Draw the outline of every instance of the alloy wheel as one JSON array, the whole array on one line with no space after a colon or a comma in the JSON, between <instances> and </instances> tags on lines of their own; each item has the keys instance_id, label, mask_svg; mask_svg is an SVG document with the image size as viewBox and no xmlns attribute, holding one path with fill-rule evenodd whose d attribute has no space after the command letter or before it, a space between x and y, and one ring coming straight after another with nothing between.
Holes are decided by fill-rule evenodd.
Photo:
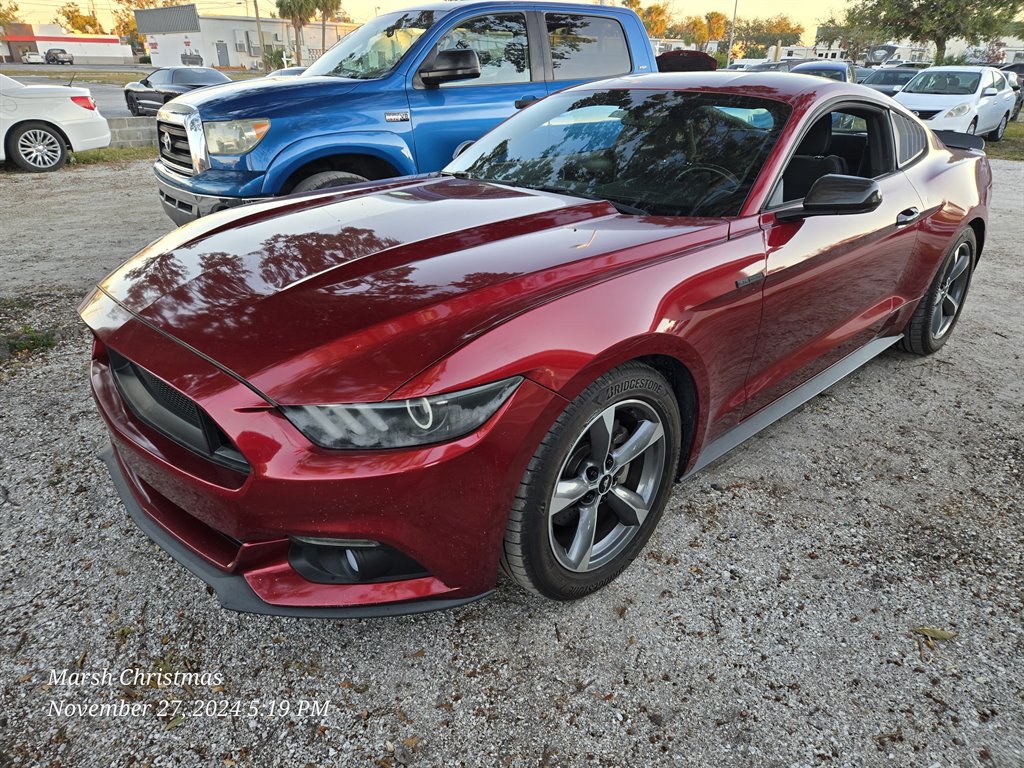
<instances>
[{"instance_id":1,"label":"alloy wheel","mask_svg":"<svg viewBox=\"0 0 1024 768\"><path fill-rule=\"evenodd\" d=\"M952 326L959 312L970 281L971 245L965 242L957 248L933 301L931 324L931 332L934 339L939 339L946 335Z\"/></svg>"},{"instance_id":2,"label":"alloy wheel","mask_svg":"<svg viewBox=\"0 0 1024 768\"><path fill-rule=\"evenodd\" d=\"M31 129L22 134L18 139L17 146L19 153L28 164L39 169L48 169L54 167L59 163L62 156L62 150L59 138L50 132L40 129Z\"/></svg>"},{"instance_id":3,"label":"alloy wheel","mask_svg":"<svg viewBox=\"0 0 1024 768\"><path fill-rule=\"evenodd\" d=\"M578 435L563 464L548 505L549 542L554 556L562 567L577 573L594 571L611 562L627 547L641 529L653 506L663 477L667 453L664 426L656 411L644 401L631 399L606 407Z\"/></svg>"}]
</instances>

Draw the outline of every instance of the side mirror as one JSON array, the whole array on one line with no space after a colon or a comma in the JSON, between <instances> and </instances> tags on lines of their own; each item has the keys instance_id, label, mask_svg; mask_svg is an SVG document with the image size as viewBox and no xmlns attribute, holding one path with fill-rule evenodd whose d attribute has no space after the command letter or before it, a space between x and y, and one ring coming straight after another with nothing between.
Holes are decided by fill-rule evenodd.
<instances>
[{"instance_id":1,"label":"side mirror","mask_svg":"<svg viewBox=\"0 0 1024 768\"><path fill-rule=\"evenodd\" d=\"M471 147L476 141L471 140L467 140L459 144L454 151L452 157L453 160L459 157L463 153Z\"/></svg>"},{"instance_id":2,"label":"side mirror","mask_svg":"<svg viewBox=\"0 0 1024 768\"><path fill-rule=\"evenodd\" d=\"M878 183L873 179L835 174L830 174L821 177L814 182L804 199L801 207L779 211L776 215L777 219L786 220L821 215L855 214L870 212L878 208L883 200Z\"/></svg>"},{"instance_id":3,"label":"side mirror","mask_svg":"<svg viewBox=\"0 0 1024 768\"><path fill-rule=\"evenodd\" d=\"M469 49L458 49L438 50L432 62L427 64L418 72L423 84L429 88L438 87L441 83L478 78L481 74L481 67L476 51Z\"/></svg>"},{"instance_id":4,"label":"side mirror","mask_svg":"<svg viewBox=\"0 0 1024 768\"><path fill-rule=\"evenodd\" d=\"M903 85L898 85L893 88L893 93L896 93L902 91L904 87Z\"/></svg>"},{"instance_id":5,"label":"side mirror","mask_svg":"<svg viewBox=\"0 0 1024 768\"><path fill-rule=\"evenodd\" d=\"M148 78L144 78L138 82L142 85L146 87L150 87L150 82Z\"/></svg>"},{"instance_id":6,"label":"side mirror","mask_svg":"<svg viewBox=\"0 0 1024 768\"><path fill-rule=\"evenodd\" d=\"M998 90L994 87L986 87L982 93L982 97L990 97L998 95Z\"/></svg>"}]
</instances>

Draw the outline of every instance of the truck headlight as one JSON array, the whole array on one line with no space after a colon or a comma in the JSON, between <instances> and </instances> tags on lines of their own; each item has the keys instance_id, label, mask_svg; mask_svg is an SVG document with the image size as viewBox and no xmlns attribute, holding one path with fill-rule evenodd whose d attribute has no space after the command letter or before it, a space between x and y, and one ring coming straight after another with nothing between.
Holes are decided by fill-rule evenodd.
<instances>
[{"instance_id":1,"label":"truck headlight","mask_svg":"<svg viewBox=\"0 0 1024 768\"><path fill-rule=\"evenodd\" d=\"M955 118L965 116L970 110L972 106L968 103L964 103L956 106L947 111L944 116L946 118Z\"/></svg>"},{"instance_id":2,"label":"truck headlight","mask_svg":"<svg viewBox=\"0 0 1024 768\"><path fill-rule=\"evenodd\" d=\"M260 118L256 119L204 122L204 129L207 146L207 151L211 154L234 155L240 155L250 151L257 145L270 128L271 123L269 119Z\"/></svg>"},{"instance_id":3,"label":"truck headlight","mask_svg":"<svg viewBox=\"0 0 1024 768\"><path fill-rule=\"evenodd\" d=\"M282 406L281 410L287 419L312 442L320 447L334 449L382 449L407 447L443 442L463 436L482 426L512 394L522 381L522 376L512 378L454 393L404 400L360 404L301 406Z\"/></svg>"}]
</instances>

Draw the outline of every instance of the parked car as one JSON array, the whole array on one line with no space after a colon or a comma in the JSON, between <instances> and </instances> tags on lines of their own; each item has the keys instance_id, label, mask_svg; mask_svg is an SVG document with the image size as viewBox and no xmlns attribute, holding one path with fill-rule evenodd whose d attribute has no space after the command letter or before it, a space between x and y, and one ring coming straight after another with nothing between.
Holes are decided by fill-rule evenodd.
<instances>
[{"instance_id":1,"label":"parked car","mask_svg":"<svg viewBox=\"0 0 1024 768\"><path fill-rule=\"evenodd\" d=\"M296 66L294 67L288 67L277 69L267 74L267 77L296 76L304 73L307 67L301 66Z\"/></svg>"},{"instance_id":2,"label":"parked car","mask_svg":"<svg viewBox=\"0 0 1024 768\"><path fill-rule=\"evenodd\" d=\"M671 50L663 53L656 57L658 71L665 72L710 71L715 71L719 67L716 59L703 51L691 50Z\"/></svg>"},{"instance_id":3,"label":"parked car","mask_svg":"<svg viewBox=\"0 0 1024 768\"><path fill-rule=\"evenodd\" d=\"M800 64L793 67L790 71L795 74L803 74L826 78L837 81L853 83L857 82L855 67L851 62L827 60L821 59Z\"/></svg>"},{"instance_id":4,"label":"parked car","mask_svg":"<svg viewBox=\"0 0 1024 768\"><path fill-rule=\"evenodd\" d=\"M110 143L110 133L107 121L103 118L86 88L57 85L25 85L5 75L0 75L0 161L8 160L24 171L35 172L53 171L61 167L67 160L68 151L80 151L105 147Z\"/></svg>"},{"instance_id":5,"label":"parked car","mask_svg":"<svg viewBox=\"0 0 1024 768\"><path fill-rule=\"evenodd\" d=\"M777 61L770 61L749 65L744 71L752 72L757 71L774 71L789 72L796 66L805 63L822 61L822 59L816 58L791 58L789 59L781 59Z\"/></svg>"},{"instance_id":6,"label":"parked car","mask_svg":"<svg viewBox=\"0 0 1024 768\"><path fill-rule=\"evenodd\" d=\"M203 67L179 66L158 68L140 81L128 83L123 89L128 109L134 115L155 114L167 102L183 94L208 86L232 82L228 76L216 69Z\"/></svg>"},{"instance_id":7,"label":"parked car","mask_svg":"<svg viewBox=\"0 0 1024 768\"><path fill-rule=\"evenodd\" d=\"M921 61L913 61L896 59L892 59L881 64L881 68L907 68L919 70L927 69L934 66L933 62Z\"/></svg>"},{"instance_id":8,"label":"parked car","mask_svg":"<svg viewBox=\"0 0 1024 768\"><path fill-rule=\"evenodd\" d=\"M27 51L22 53L20 57L23 64L42 64L46 63L45 57L41 54L35 51Z\"/></svg>"},{"instance_id":9,"label":"parked car","mask_svg":"<svg viewBox=\"0 0 1024 768\"><path fill-rule=\"evenodd\" d=\"M1024 60L1002 65L1000 69L1005 72L1010 71L1015 72L1019 78L1024 76Z\"/></svg>"},{"instance_id":10,"label":"parked car","mask_svg":"<svg viewBox=\"0 0 1024 768\"><path fill-rule=\"evenodd\" d=\"M989 141L1000 141L1016 104L1016 95L1001 70L984 66L947 66L932 68L921 72L893 97L913 112L935 130L943 129L975 134L984 134Z\"/></svg>"},{"instance_id":11,"label":"parked car","mask_svg":"<svg viewBox=\"0 0 1024 768\"><path fill-rule=\"evenodd\" d=\"M975 137L950 135L948 146L901 106L867 88L785 74L713 72L616 78L563 90L520 112L472 145L440 173L306 193L217 214L166 235L117 269L82 303L81 315L95 336L90 383L112 441L106 457L115 485L135 522L232 609L282 615L357 616L408 613L458 605L490 594L500 565L514 582L550 598L577 599L604 586L638 556L657 524L673 486L890 347L925 356L944 347L959 320L986 233L992 170ZM860 130L834 131L846 116L857 117ZM927 423L926 412L899 417Z\"/></svg>"},{"instance_id":12,"label":"parked car","mask_svg":"<svg viewBox=\"0 0 1024 768\"><path fill-rule=\"evenodd\" d=\"M158 113L161 154L154 168L160 200L169 217L181 224L220 209L272 196L438 170L451 160L456 151L529 103L567 86L612 75L657 71L652 48L640 18L626 7L520 1L440 3L385 14L352 31L296 78L262 78L181 96Z\"/></svg>"},{"instance_id":13,"label":"parked car","mask_svg":"<svg viewBox=\"0 0 1024 768\"><path fill-rule=\"evenodd\" d=\"M858 82L888 96L893 96L918 74L919 70L907 68L881 68L872 69L871 75Z\"/></svg>"},{"instance_id":14,"label":"parked car","mask_svg":"<svg viewBox=\"0 0 1024 768\"><path fill-rule=\"evenodd\" d=\"M875 72L875 69L866 66L854 65L854 69L856 74L856 82L860 83L869 76Z\"/></svg>"},{"instance_id":15,"label":"parked car","mask_svg":"<svg viewBox=\"0 0 1024 768\"><path fill-rule=\"evenodd\" d=\"M61 64L74 65L74 57L64 49L60 48L53 48L46 51L45 58L45 63L50 64Z\"/></svg>"}]
</instances>

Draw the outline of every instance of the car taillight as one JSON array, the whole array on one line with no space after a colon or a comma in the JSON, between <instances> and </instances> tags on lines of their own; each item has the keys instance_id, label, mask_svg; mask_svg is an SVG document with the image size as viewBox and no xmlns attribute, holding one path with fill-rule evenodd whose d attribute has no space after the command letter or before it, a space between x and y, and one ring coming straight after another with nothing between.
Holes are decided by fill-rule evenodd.
<instances>
[{"instance_id":1,"label":"car taillight","mask_svg":"<svg viewBox=\"0 0 1024 768\"><path fill-rule=\"evenodd\" d=\"M72 96L71 100L78 105L89 110L96 110L96 105L93 99L89 96Z\"/></svg>"}]
</instances>

